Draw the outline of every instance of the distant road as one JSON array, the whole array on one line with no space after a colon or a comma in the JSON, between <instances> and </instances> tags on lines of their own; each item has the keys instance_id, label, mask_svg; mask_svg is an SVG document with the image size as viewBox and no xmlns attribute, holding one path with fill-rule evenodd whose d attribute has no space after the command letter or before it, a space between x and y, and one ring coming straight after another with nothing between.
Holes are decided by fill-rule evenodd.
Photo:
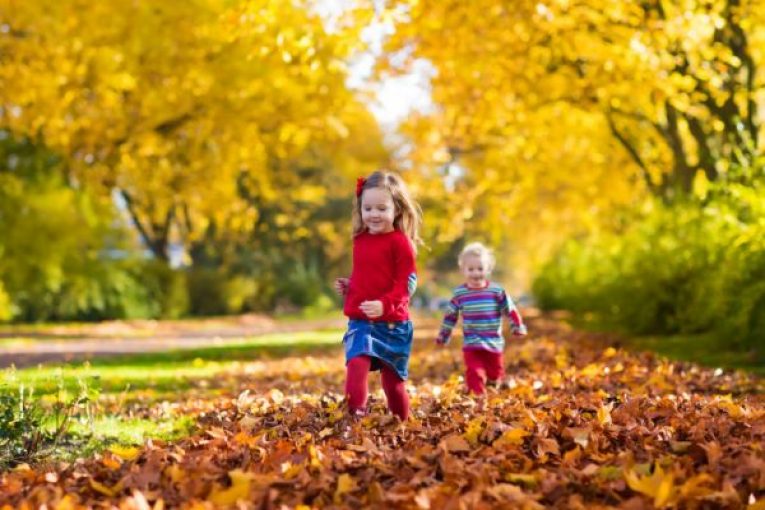
<instances>
[{"instance_id":1,"label":"distant road","mask_svg":"<svg viewBox=\"0 0 765 510\"><path fill-rule=\"evenodd\" d=\"M255 321L223 319L192 321L144 321L138 326L134 323L105 323L101 325L55 326L43 329L33 329L26 331L21 327L0 332L0 368L31 366L41 363L69 362L100 356L154 352L224 346L251 343L254 337L272 334L345 328L346 318L337 318L313 320L279 321L267 319Z\"/></svg>"}]
</instances>

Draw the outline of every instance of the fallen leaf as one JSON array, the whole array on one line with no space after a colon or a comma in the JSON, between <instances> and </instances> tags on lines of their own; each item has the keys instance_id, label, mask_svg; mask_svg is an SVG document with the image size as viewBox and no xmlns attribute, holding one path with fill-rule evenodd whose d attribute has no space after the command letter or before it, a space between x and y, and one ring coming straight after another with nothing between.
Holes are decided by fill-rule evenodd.
<instances>
[{"instance_id":1,"label":"fallen leaf","mask_svg":"<svg viewBox=\"0 0 765 510\"><path fill-rule=\"evenodd\" d=\"M469 452L471 449L470 445L462 435L454 434L444 438L439 444L439 446L448 452L452 453L465 452Z\"/></svg>"},{"instance_id":2,"label":"fallen leaf","mask_svg":"<svg viewBox=\"0 0 765 510\"><path fill-rule=\"evenodd\" d=\"M216 485L208 496L207 500L218 505L232 505L240 500L244 500L249 497L253 478L253 474L238 469L229 471L228 475L231 481L231 485L226 488Z\"/></svg>"}]
</instances>

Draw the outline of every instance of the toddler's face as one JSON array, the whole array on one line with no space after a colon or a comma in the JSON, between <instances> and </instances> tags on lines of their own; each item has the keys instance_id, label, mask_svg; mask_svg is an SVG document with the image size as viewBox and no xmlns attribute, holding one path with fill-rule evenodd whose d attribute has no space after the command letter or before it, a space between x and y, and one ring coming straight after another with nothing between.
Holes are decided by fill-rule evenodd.
<instances>
[{"instance_id":1,"label":"toddler's face","mask_svg":"<svg viewBox=\"0 0 765 510\"><path fill-rule=\"evenodd\" d=\"M378 188L365 189L361 197L361 217L364 225L370 233L377 234L390 232L394 230L395 208L391 194L386 189Z\"/></svg>"},{"instance_id":2,"label":"toddler's face","mask_svg":"<svg viewBox=\"0 0 765 510\"><path fill-rule=\"evenodd\" d=\"M489 270L488 263L481 255L467 254L462 261L462 272L465 278L466 284L470 287L480 287L484 286L489 275Z\"/></svg>"}]
</instances>

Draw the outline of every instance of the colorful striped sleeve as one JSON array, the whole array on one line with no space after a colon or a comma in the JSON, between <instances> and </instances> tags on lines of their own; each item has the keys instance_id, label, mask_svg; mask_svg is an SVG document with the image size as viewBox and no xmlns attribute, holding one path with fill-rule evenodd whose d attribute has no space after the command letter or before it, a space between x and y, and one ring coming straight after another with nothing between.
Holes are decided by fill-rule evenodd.
<instances>
[{"instance_id":1,"label":"colorful striped sleeve","mask_svg":"<svg viewBox=\"0 0 765 510\"><path fill-rule=\"evenodd\" d=\"M436 341L440 344L448 344L451 336L452 331L458 320L459 316L460 304L456 296L451 298L446 312L444 316L440 330Z\"/></svg>"},{"instance_id":2,"label":"colorful striped sleeve","mask_svg":"<svg viewBox=\"0 0 765 510\"><path fill-rule=\"evenodd\" d=\"M500 296L500 306L502 313L508 317L509 319L512 332L516 335L527 335L527 329L516 306L510 297L508 297L504 290L502 290Z\"/></svg>"}]
</instances>

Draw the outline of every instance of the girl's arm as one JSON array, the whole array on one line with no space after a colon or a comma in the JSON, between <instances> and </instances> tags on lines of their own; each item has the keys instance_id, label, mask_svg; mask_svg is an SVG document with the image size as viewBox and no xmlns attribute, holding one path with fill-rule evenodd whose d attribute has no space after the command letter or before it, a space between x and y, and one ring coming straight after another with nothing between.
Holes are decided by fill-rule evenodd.
<instances>
[{"instance_id":1,"label":"girl's arm","mask_svg":"<svg viewBox=\"0 0 765 510\"><path fill-rule=\"evenodd\" d=\"M439 345L444 345L449 343L450 337L453 329L458 321L460 308L457 300L454 296L450 301L446 312L444 316L440 330L436 340Z\"/></svg>"},{"instance_id":2,"label":"girl's arm","mask_svg":"<svg viewBox=\"0 0 765 510\"><path fill-rule=\"evenodd\" d=\"M500 306L503 314L509 318L511 329L514 335L519 336L523 336L527 334L527 329L515 304L506 294L503 289L500 296Z\"/></svg>"},{"instance_id":3,"label":"girl's arm","mask_svg":"<svg viewBox=\"0 0 765 510\"><path fill-rule=\"evenodd\" d=\"M394 246L394 264L393 279L391 290L378 299L382 303L383 315L393 315L407 310L410 298L416 289L417 283L415 259L413 250L407 238L403 235L401 235Z\"/></svg>"}]
</instances>

